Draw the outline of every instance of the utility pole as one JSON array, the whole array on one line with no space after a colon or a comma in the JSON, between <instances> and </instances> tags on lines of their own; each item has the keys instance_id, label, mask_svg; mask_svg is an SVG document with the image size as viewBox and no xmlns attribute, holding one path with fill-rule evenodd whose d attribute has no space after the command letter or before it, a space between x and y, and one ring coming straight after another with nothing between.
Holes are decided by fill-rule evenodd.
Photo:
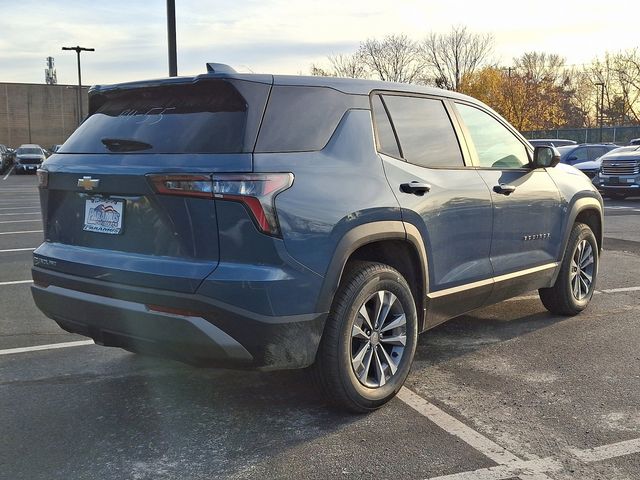
<instances>
[{"instance_id":1,"label":"utility pole","mask_svg":"<svg viewBox=\"0 0 640 480\"><path fill-rule=\"evenodd\" d=\"M600 102L599 129L599 142L602 143L603 139L603 115L604 93L604 89L605 85L603 82L599 82L594 84L596 85L594 86L600 86L601 88Z\"/></svg>"},{"instance_id":2,"label":"utility pole","mask_svg":"<svg viewBox=\"0 0 640 480\"><path fill-rule=\"evenodd\" d=\"M63 51L71 50L76 52L77 56L78 80L78 90L77 94L78 112L78 125L80 125L82 121L83 116L82 109L82 91L81 72L80 53L83 51L95 51L95 48L88 48L78 46L74 47L62 47Z\"/></svg>"},{"instance_id":3,"label":"utility pole","mask_svg":"<svg viewBox=\"0 0 640 480\"><path fill-rule=\"evenodd\" d=\"M175 5L175 0L167 0L167 22L168 44L168 53L169 75L171 77L177 77L177 61L176 38L176 28Z\"/></svg>"}]
</instances>

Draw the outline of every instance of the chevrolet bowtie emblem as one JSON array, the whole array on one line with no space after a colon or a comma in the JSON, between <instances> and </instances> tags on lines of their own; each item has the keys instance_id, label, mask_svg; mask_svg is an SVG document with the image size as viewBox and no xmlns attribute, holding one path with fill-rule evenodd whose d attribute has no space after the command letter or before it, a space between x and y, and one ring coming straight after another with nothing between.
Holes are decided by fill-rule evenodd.
<instances>
[{"instance_id":1,"label":"chevrolet bowtie emblem","mask_svg":"<svg viewBox=\"0 0 640 480\"><path fill-rule=\"evenodd\" d=\"M89 176L85 176L82 178L77 180L77 187L81 187L88 191L93 190L93 189L98 187L99 183L99 179L93 179Z\"/></svg>"}]
</instances>

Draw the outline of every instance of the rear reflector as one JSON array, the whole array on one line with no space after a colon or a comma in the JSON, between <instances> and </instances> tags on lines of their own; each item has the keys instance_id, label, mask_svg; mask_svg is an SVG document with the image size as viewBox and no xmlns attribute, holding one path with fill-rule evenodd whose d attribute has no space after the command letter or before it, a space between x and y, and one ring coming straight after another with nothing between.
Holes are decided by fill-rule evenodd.
<instances>
[{"instance_id":1,"label":"rear reflector","mask_svg":"<svg viewBox=\"0 0 640 480\"><path fill-rule=\"evenodd\" d=\"M247 208L258 228L264 233L275 236L281 236L275 206L275 197L281 192L289 188L293 183L294 177L292 173L254 173L248 174L182 175L149 175L149 178L157 193L168 195L188 196L192 197L240 202Z\"/></svg>"}]
</instances>

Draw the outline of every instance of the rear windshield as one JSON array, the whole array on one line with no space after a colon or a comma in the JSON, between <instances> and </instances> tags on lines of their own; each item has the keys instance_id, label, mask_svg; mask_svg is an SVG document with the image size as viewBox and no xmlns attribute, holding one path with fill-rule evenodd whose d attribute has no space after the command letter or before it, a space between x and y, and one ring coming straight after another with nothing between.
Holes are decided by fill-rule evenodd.
<instances>
[{"instance_id":1,"label":"rear windshield","mask_svg":"<svg viewBox=\"0 0 640 480\"><path fill-rule=\"evenodd\" d=\"M32 147L28 147L24 148L19 148L16 152L17 155L42 155L42 150L38 148Z\"/></svg>"},{"instance_id":2,"label":"rear windshield","mask_svg":"<svg viewBox=\"0 0 640 480\"><path fill-rule=\"evenodd\" d=\"M119 90L93 94L90 100L91 114L60 148L59 153L239 153L252 151L270 87L264 84L242 81L202 80L191 84L167 85Z\"/></svg>"}]
</instances>

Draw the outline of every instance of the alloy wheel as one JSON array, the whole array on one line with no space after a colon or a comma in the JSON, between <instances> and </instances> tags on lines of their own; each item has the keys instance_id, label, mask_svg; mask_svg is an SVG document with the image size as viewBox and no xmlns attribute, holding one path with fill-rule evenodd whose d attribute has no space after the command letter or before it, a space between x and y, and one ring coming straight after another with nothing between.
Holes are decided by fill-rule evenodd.
<instances>
[{"instance_id":1,"label":"alloy wheel","mask_svg":"<svg viewBox=\"0 0 640 480\"><path fill-rule=\"evenodd\" d=\"M571 287L573 295L576 300L582 300L591 293L593 282L593 274L595 266L595 259L593 249L590 243L586 239L582 239L576 248L571 263L570 275Z\"/></svg>"},{"instance_id":2,"label":"alloy wheel","mask_svg":"<svg viewBox=\"0 0 640 480\"><path fill-rule=\"evenodd\" d=\"M351 336L351 350L352 368L360 383L369 388L377 388L383 386L397 372L405 350L407 339L406 316L401 303L393 293L385 290L380 290L371 295L361 306L354 321Z\"/></svg>"}]
</instances>

